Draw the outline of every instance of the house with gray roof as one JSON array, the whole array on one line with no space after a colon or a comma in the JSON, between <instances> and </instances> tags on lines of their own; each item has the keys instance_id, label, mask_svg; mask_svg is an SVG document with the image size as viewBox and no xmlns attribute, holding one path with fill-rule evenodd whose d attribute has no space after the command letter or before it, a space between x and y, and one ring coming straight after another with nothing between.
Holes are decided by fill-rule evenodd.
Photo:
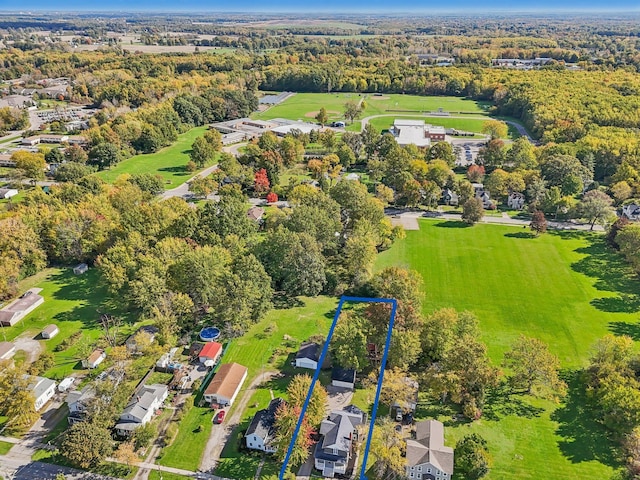
<instances>
[{"instance_id":1,"label":"house with gray roof","mask_svg":"<svg viewBox=\"0 0 640 480\"><path fill-rule=\"evenodd\" d=\"M247 448L262 451L268 453L273 453L277 450L273 442L275 435L275 416L278 409L285 401L281 398L275 398L270 402L268 407L257 412L253 418L245 434L245 440Z\"/></svg>"},{"instance_id":2,"label":"house with gray roof","mask_svg":"<svg viewBox=\"0 0 640 480\"><path fill-rule=\"evenodd\" d=\"M55 394L56 382L47 378L36 376L31 376L31 381L28 387L32 394L35 400L34 405L36 411L40 410Z\"/></svg>"},{"instance_id":3,"label":"house with gray roof","mask_svg":"<svg viewBox=\"0 0 640 480\"><path fill-rule=\"evenodd\" d=\"M94 388L90 385L89 385L80 390L76 390L69 392L66 398L66 402L68 405L69 410L68 423L71 425L77 422L84 421L87 409L91 401L95 398L96 392Z\"/></svg>"},{"instance_id":4,"label":"house with gray roof","mask_svg":"<svg viewBox=\"0 0 640 480\"><path fill-rule=\"evenodd\" d=\"M454 461L454 452L452 448L444 445L444 427L442 423L436 420L428 420L416 423L416 438L407 440L406 445L406 478L414 480L443 480L450 479L453 473Z\"/></svg>"},{"instance_id":5,"label":"house with gray roof","mask_svg":"<svg viewBox=\"0 0 640 480\"><path fill-rule=\"evenodd\" d=\"M358 440L358 427L366 422L366 413L354 406L350 405L343 410L331 412L326 419L322 421L319 433L321 437L314 450L314 467L321 472L322 476L332 478L336 475L345 475L348 469L352 468L355 460L356 444Z\"/></svg>"},{"instance_id":6,"label":"house with gray roof","mask_svg":"<svg viewBox=\"0 0 640 480\"><path fill-rule=\"evenodd\" d=\"M149 422L153 417L154 413L162 404L168 396L168 386L160 384L152 384L143 386L132 399L126 407L121 415L119 420L115 426L116 433L123 437L128 437L139 427Z\"/></svg>"}]
</instances>

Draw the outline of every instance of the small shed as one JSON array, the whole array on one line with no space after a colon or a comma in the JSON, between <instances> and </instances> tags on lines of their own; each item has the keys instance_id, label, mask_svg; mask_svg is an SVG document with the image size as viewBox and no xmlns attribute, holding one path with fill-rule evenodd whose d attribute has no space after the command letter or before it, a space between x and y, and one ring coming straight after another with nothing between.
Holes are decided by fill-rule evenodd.
<instances>
[{"instance_id":1,"label":"small shed","mask_svg":"<svg viewBox=\"0 0 640 480\"><path fill-rule=\"evenodd\" d=\"M0 199L7 199L11 198L15 196L19 193L17 189L7 188L0 188Z\"/></svg>"},{"instance_id":2,"label":"small shed","mask_svg":"<svg viewBox=\"0 0 640 480\"><path fill-rule=\"evenodd\" d=\"M73 268L73 270L74 274L79 275L86 273L88 270L88 266L86 263L82 263Z\"/></svg>"},{"instance_id":3,"label":"small shed","mask_svg":"<svg viewBox=\"0 0 640 480\"><path fill-rule=\"evenodd\" d=\"M43 339L50 339L56 336L59 332L59 328L54 324L50 324L43 328L41 335Z\"/></svg>"},{"instance_id":4,"label":"small shed","mask_svg":"<svg viewBox=\"0 0 640 480\"><path fill-rule=\"evenodd\" d=\"M83 368L94 369L106 358L106 353L101 349L95 349L88 358L82 361Z\"/></svg>"}]
</instances>

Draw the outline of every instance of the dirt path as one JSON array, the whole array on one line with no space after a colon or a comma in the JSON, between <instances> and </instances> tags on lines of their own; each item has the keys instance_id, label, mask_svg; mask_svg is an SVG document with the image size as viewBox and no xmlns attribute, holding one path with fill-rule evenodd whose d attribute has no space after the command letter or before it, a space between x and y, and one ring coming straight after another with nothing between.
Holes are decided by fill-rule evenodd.
<instances>
[{"instance_id":1,"label":"dirt path","mask_svg":"<svg viewBox=\"0 0 640 480\"><path fill-rule=\"evenodd\" d=\"M242 397L238 403L234 405L234 413L229 417L220 425L214 425L204 451L200 467L200 471L212 473L216 466L221 453L230 436L239 423L250 399L255 391L257 386L273 377L278 372L264 372L256 377L245 391Z\"/></svg>"},{"instance_id":2,"label":"dirt path","mask_svg":"<svg viewBox=\"0 0 640 480\"><path fill-rule=\"evenodd\" d=\"M15 346L16 350L20 350L25 351L26 355L26 363L33 363L38 357L42 348L41 344L36 340L32 338L33 333L25 333L15 339L13 342Z\"/></svg>"}]
</instances>

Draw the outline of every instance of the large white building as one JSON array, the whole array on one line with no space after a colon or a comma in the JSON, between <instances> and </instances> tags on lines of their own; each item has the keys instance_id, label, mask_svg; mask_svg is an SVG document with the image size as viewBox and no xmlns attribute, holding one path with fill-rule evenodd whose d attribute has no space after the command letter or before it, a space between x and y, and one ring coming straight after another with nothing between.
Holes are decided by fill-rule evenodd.
<instances>
[{"instance_id":1,"label":"large white building","mask_svg":"<svg viewBox=\"0 0 640 480\"><path fill-rule=\"evenodd\" d=\"M154 413L162 404L168 395L168 389L166 385L156 384L145 385L130 402L121 414L120 419L115 427L117 433L121 436L129 436L139 427L149 422L153 417Z\"/></svg>"},{"instance_id":2,"label":"large white building","mask_svg":"<svg viewBox=\"0 0 640 480\"><path fill-rule=\"evenodd\" d=\"M398 144L402 146L412 144L421 147L428 147L433 142L445 141L446 132L444 127L425 124L424 120L396 119L393 125L390 129L390 133L394 135Z\"/></svg>"},{"instance_id":3,"label":"large white building","mask_svg":"<svg viewBox=\"0 0 640 480\"><path fill-rule=\"evenodd\" d=\"M56 382L46 378L37 376L33 376L29 385L29 389L33 395L35 402L35 410L38 411L54 396L56 387Z\"/></svg>"}]
</instances>

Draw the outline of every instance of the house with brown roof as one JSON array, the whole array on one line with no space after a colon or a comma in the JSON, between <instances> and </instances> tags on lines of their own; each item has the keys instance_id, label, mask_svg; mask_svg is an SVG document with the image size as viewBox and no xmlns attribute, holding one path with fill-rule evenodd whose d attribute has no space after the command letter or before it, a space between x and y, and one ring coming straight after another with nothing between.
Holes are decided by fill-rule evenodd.
<instances>
[{"instance_id":1,"label":"house with brown roof","mask_svg":"<svg viewBox=\"0 0 640 480\"><path fill-rule=\"evenodd\" d=\"M44 298L38 294L43 290L39 288L31 288L24 293L21 297L15 300L0 310L0 324L3 326L12 326L44 302Z\"/></svg>"},{"instance_id":2,"label":"house with brown roof","mask_svg":"<svg viewBox=\"0 0 640 480\"><path fill-rule=\"evenodd\" d=\"M247 368L237 363L222 364L204 392L204 397L205 401L211 404L218 404L224 406L231 406L236 398L247 376Z\"/></svg>"},{"instance_id":3,"label":"house with brown roof","mask_svg":"<svg viewBox=\"0 0 640 480\"><path fill-rule=\"evenodd\" d=\"M13 343L9 342L0 342L0 360L6 360L12 358L16 351L15 346Z\"/></svg>"},{"instance_id":4,"label":"house with brown roof","mask_svg":"<svg viewBox=\"0 0 640 480\"><path fill-rule=\"evenodd\" d=\"M84 368L95 369L106 357L106 352L102 349L95 349L89 356L89 357L81 362Z\"/></svg>"},{"instance_id":5,"label":"house with brown roof","mask_svg":"<svg viewBox=\"0 0 640 480\"><path fill-rule=\"evenodd\" d=\"M453 473L454 461L454 450L450 447L444 446L444 427L442 423L436 420L428 420L416 423L416 438L407 440L406 445L406 478L416 480L443 480L450 479Z\"/></svg>"},{"instance_id":6,"label":"house with brown roof","mask_svg":"<svg viewBox=\"0 0 640 480\"><path fill-rule=\"evenodd\" d=\"M247 214L248 218L255 222L260 223L265 213L265 211L262 207L254 206L248 210Z\"/></svg>"}]
</instances>

